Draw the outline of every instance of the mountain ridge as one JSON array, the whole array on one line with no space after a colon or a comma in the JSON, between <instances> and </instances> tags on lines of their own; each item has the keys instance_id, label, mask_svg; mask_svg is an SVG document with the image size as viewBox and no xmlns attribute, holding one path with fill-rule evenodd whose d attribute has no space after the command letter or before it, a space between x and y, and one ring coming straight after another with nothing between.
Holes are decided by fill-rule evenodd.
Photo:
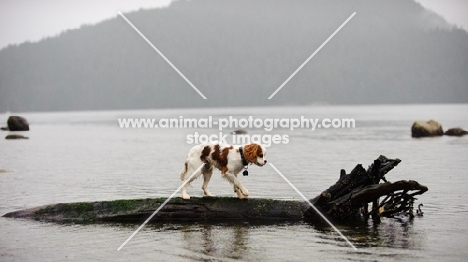
<instances>
[{"instance_id":1,"label":"mountain ridge","mask_svg":"<svg viewBox=\"0 0 468 262\"><path fill-rule=\"evenodd\" d=\"M292 4L285 1L221 1L199 0L195 1L178 1L163 9L142 10L124 15L209 99L204 100L119 16L91 26L85 26L39 42L8 47L0 51L0 111L36 111L122 109L271 105L297 104L302 105L322 101L337 104L417 103L468 103L468 47L468 34L463 30L455 28L447 30L444 26L431 28L430 21L422 23L428 17L425 10L417 3L405 1L357 1L343 3L335 1L299 1ZM354 12L358 13L317 55L270 100L266 99Z\"/></svg>"}]
</instances>

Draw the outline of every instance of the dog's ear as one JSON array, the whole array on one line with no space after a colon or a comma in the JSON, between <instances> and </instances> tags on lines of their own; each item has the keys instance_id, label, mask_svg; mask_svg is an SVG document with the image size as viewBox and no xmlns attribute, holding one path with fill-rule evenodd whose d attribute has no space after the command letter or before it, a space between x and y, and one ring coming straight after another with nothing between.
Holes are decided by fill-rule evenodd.
<instances>
[{"instance_id":1,"label":"dog's ear","mask_svg":"<svg viewBox=\"0 0 468 262\"><path fill-rule=\"evenodd\" d=\"M248 163L255 163L259 154L262 154L262 148L257 144L249 144L244 147L244 156Z\"/></svg>"}]
</instances>

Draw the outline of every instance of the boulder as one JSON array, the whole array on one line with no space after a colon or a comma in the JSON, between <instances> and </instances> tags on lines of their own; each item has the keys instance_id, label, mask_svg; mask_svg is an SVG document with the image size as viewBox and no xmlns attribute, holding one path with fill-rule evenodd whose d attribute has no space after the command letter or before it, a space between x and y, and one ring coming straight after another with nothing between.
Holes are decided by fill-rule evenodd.
<instances>
[{"instance_id":1,"label":"boulder","mask_svg":"<svg viewBox=\"0 0 468 262\"><path fill-rule=\"evenodd\" d=\"M465 130L461 128L451 128L447 130L444 134L450 136L462 136L468 134L468 131Z\"/></svg>"},{"instance_id":2,"label":"boulder","mask_svg":"<svg viewBox=\"0 0 468 262\"><path fill-rule=\"evenodd\" d=\"M29 125L26 119L22 117L18 116L10 116L7 121L8 127L10 131L29 131Z\"/></svg>"},{"instance_id":3,"label":"boulder","mask_svg":"<svg viewBox=\"0 0 468 262\"><path fill-rule=\"evenodd\" d=\"M441 124L436 121L432 120L430 120L426 122L420 121L415 121L412 126L411 129L412 137L423 137L442 136L444 133Z\"/></svg>"}]
</instances>

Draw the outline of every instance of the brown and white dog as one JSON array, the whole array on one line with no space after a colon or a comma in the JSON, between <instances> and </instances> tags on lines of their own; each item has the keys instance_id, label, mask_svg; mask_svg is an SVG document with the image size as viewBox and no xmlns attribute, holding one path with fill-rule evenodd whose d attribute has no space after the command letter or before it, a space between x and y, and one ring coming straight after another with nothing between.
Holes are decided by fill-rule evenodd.
<instances>
[{"instance_id":1,"label":"brown and white dog","mask_svg":"<svg viewBox=\"0 0 468 262\"><path fill-rule=\"evenodd\" d=\"M204 182L202 188L206 196L214 196L207 188L213 172L213 167L220 170L224 178L232 184L235 192L239 198L248 198L249 193L237 177L238 173L242 171L244 167L250 164L255 164L259 166L265 165L267 161L265 158L266 152L265 148L258 144L247 144L243 146L236 146L225 144L203 144L192 147L185 162L185 165L181 172L180 176L183 184L203 163L205 163L201 170L190 179L181 190L182 196L185 200L190 198L186 191L186 187L203 173Z\"/></svg>"}]
</instances>

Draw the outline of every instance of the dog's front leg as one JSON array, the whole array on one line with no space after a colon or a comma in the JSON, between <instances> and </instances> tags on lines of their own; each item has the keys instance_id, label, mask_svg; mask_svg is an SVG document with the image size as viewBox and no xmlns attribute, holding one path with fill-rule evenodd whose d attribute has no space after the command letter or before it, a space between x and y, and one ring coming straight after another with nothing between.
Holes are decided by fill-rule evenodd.
<instances>
[{"instance_id":1,"label":"dog's front leg","mask_svg":"<svg viewBox=\"0 0 468 262\"><path fill-rule=\"evenodd\" d=\"M239 199L242 199L249 198L240 192L242 191L236 186L234 186L234 191L237 195Z\"/></svg>"},{"instance_id":2,"label":"dog's front leg","mask_svg":"<svg viewBox=\"0 0 468 262\"><path fill-rule=\"evenodd\" d=\"M225 175L226 179L234 186L234 190L240 199L241 198L248 198L249 194L248 190L246 189L237 177L236 175L228 172Z\"/></svg>"}]
</instances>

